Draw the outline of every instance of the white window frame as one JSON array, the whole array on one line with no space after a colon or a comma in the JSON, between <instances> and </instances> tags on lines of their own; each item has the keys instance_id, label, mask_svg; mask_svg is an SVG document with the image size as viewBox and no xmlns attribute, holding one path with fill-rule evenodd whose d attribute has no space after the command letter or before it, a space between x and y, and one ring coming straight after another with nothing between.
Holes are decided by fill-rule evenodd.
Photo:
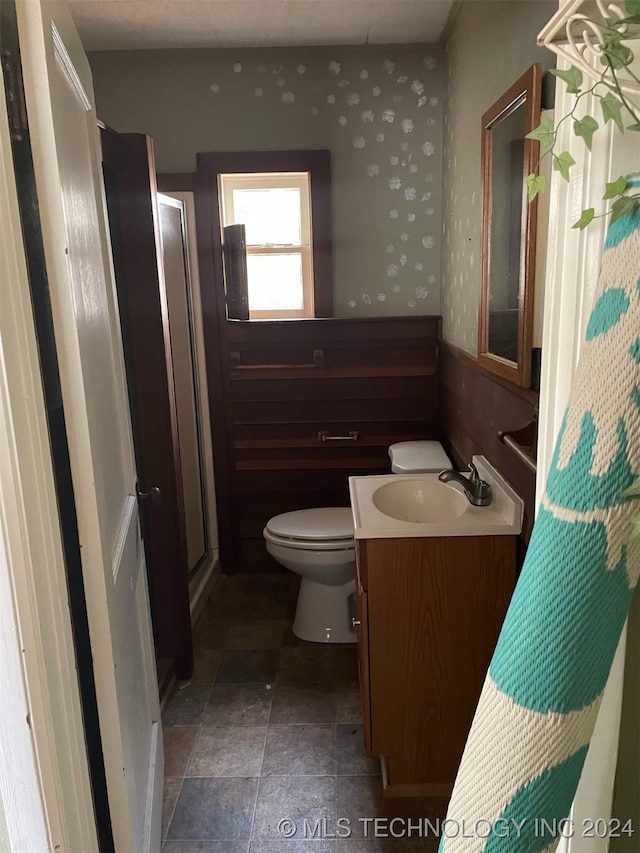
<instances>
[{"instance_id":1,"label":"white window frame","mask_svg":"<svg viewBox=\"0 0 640 853\"><path fill-rule=\"evenodd\" d=\"M313 240L311 204L311 173L306 172L295 172L222 173L218 175L218 187L221 227L240 223L236 220L233 197L233 191L239 189L298 189L300 193L301 239L299 244L247 244L246 249L247 255L258 255L299 254L301 259L302 287L303 308L290 310L258 310L249 308L249 319L280 319L313 318L315 314L314 295Z\"/></svg>"}]
</instances>

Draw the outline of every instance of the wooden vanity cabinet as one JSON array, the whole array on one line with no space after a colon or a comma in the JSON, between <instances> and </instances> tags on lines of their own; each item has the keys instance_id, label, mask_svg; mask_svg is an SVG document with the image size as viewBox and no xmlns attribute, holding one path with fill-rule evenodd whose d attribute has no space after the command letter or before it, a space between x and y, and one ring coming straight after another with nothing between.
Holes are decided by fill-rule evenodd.
<instances>
[{"instance_id":1,"label":"wooden vanity cabinet","mask_svg":"<svg viewBox=\"0 0 640 853\"><path fill-rule=\"evenodd\" d=\"M385 793L389 796L446 796L450 794L476 706L515 583L516 536L485 536L473 537L369 539L356 540L359 665L365 746L369 755L382 758Z\"/></svg>"}]
</instances>

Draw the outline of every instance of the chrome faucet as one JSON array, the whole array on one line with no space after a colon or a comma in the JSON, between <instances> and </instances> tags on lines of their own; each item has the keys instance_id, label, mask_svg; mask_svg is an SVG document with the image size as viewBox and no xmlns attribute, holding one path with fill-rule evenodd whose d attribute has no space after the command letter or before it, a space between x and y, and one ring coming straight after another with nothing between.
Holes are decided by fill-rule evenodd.
<instances>
[{"instance_id":1,"label":"chrome faucet","mask_svg":"<svg viewBox=\"0 0 640 853\"><path fill-rule=\"evenodd\" d=\"M489 505L491 501L490 490L490 485L479 476L476 466L470 461L469 468L471 476L467 477L460 473L451 469L442 470L439 475L439 480L444 483L453 481L461 485L467 498L472 505L477 506L485 506Z\"/></svg>"}]
</instances>

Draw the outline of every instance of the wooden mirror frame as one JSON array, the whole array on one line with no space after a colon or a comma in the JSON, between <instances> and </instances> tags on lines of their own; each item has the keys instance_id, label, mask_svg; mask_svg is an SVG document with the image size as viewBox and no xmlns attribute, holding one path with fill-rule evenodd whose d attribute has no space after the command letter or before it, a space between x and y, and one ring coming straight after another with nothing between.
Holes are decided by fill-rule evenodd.
<instances>
[{"instance_id":1,"label":"wooden mirror frame","mask_svg":"<svg viewBox=\"0 0 640 853\"><path fill-rule=\"evenodd\" d=\"M479 312L478 347L478 363L486 369L523 387L529 387L531 376L531 356L533 329L533 310L537 212L537 198L529 204L525 188L522 203L518 306L518 334L517 363L492 353L489 348L489 331L490 263L493 193L492 170L493 145L492 134L494 126L509 114L512 107L524 97L525 121L525 134L534 129L540 123L542 68L537 62L515 82L482 117L482 177L483 195L481 252L482 282ZM539 142L525 138L524 143L522 180L537 168L539 156Z\"/></svg>"}]
</instances>

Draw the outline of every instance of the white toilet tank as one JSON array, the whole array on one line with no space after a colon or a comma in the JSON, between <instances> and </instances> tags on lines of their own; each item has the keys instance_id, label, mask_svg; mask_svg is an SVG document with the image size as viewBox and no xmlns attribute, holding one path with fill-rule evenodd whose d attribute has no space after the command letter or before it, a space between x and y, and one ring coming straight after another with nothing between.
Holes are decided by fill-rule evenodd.
<instances>
[{"instance_id":1,"label":"white toilet tank","mask_svg":"<svg viewBox=\"0 0 640 853\"><path fill-rule=\"evenodd\" d=\"M431 440L422 440L418 441L408 441L396 443L390 446L388 450L391 461L392 472L401 474L416 473L438 473L445 469L452 468L452 463L443 448L440 442Z\"/></svg>"}]
</instances>

